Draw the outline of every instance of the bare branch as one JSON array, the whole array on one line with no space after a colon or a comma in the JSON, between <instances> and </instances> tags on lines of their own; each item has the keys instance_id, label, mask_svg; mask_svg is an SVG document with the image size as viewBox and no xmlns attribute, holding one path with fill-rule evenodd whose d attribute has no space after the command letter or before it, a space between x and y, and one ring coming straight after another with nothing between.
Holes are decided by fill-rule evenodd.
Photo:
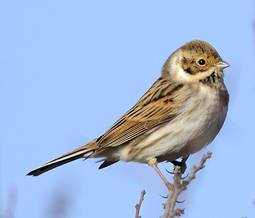
<instances>
[{"instance_id":1,"label":"bare branch","mask_svg":"<svg viewBox=\"0 0 255 218\"><path fill-rule=\"evenodd\" d=\"M171 186L173 190L169 190L169 194L166 203L164 204L164 208L165 210L163 215L162 218L171 218L178 217L184 214L184 209L176 208L175 210L176 203L178 202L178 198L181 193L185 190L187 189L187 187L191 181L196 178L195 177L197 172L204 168L206 160L207 161L210 157L211 159L212 154L213 153L209 152L208 153L204 155L198 165L193 167L190 174L187 179L182 179L181 167L177 166L175 167L174 172L173 182Z\"/></svg>"},{"instance_id":2,"label":"bare branch","mask_svg":"<svg viewBox=\"0 0 255 218\"><path fill-rule=\"evenodd\" d=\"M136 211L136 213L135 218L141 218L141 216L139 215L143 200L144 200L144 197L146 193L144 189L141 193L139 202L135 205Z\"/></svg>"}]
</instances>

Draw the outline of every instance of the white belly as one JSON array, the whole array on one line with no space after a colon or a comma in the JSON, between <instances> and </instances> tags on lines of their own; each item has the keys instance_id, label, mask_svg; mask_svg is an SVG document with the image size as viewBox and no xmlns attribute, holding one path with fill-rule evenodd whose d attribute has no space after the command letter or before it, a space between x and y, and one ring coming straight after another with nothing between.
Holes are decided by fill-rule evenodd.
<instances>
[{"instance_id":1,"label":"white belly","mask_svg":"<svg viewBox=\"0 0 255 218\"><path fill-rule=\"evenodd\" d=\"M212 92L209 87L203 87L186 102L180 115L168 123L154 131L137 144L130 143L119 151L119 159L126 161L131 161L146 162L149 158L164 156L168 160L173 160L181 156L186 156L199 150L213 140L218 133L224 122L227 110L227 105L223 105L218 91Z\"/></svg>"}]
</instances>

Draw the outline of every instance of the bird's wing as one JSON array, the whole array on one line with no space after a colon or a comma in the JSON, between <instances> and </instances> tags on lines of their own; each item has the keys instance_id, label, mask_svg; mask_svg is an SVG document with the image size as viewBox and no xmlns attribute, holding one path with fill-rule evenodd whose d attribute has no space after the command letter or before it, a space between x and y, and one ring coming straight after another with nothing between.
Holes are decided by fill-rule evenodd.
<instances>
[{"instance_id":1,"label":"bird's wing","mask_svg":"<svg viewBox=\"0 0 255 218\"><path fill-rule=\"evenodd\" d=\"M176 117L180 113L180 109L184 103L187 99L187 92L185 92L185 87L181 84L173 82L167 79L159 78L145 94L141 98L136 105L117 121L107 132L97 139L97 145L100 150L106 148L118 146L123 144L149 131L153 128L170 121Z\"/></svg>"}]
</instances>

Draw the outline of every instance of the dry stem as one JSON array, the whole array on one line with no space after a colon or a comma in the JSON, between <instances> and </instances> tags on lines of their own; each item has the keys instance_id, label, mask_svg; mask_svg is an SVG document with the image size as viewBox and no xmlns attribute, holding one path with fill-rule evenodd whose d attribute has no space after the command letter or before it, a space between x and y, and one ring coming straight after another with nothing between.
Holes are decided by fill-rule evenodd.
<instances>
[{"instance_id":1,"label":"dry stem","mask_svg":"<svg viewBox=\"0 0 255 218\"><path fill-rule=\"evenodd\" d=\"M141 193L139 202L135 205L136 211L136 213L135 218L141 218L141 216L139 215L143 200L144 200L144 196L146 193L144 189Z\"/></svg>"},{"instance_id":2,"label":"dry stem","mask_svg":"<svg viewBox=\"0 0 255 218\"><path fill-rule=\"evenodd\" d=\"M187 179L182 179L181 168L178 166L175 167L173 181L172 185L173 189L169 192L167 200L164 206L165 206L165 210L163 215L162 218L171 218L178 217L184 214L184 209L176 208L175 210L176 203L178 202L178 198L181 193L182 192L187 189L187 187L192 180L195 179L196 173L200 170L204 168L205 164L206 161L210 158L211 158L212 153L208 151L208 153L204 155L198 165L193 167L190 174Z\"/></svg>"}]
</instances>

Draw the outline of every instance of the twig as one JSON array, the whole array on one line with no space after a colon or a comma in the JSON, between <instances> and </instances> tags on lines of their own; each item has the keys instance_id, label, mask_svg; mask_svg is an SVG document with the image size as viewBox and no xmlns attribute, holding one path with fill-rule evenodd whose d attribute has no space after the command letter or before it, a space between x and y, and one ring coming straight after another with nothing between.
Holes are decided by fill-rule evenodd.
<instances>
[{"instance_id":1,"label":"twig","mask_svg":"<svg viewBox=\"0 0 255 218\"><path fill-rule=\"evenodd\" d=\"M146 193L144 189L141 193L139 202L135 205L136 211L136 213L135 218L141 218L141 216L139 215L143 200L144 200L144 197Z\"/></svg>"},{"instance_id":2,"label":"twig","mask_svg":"<svg viewBox=\"0 0 255 218\"><path fill-rule=\"evenodd\" d=\"M176 166L174 172L173 182L172 186L173 188L169 193L166 203L164 204L164 208L165 210L163 215L162 218L171 218L178 217L184 214L184 209L176 208L175 210L176 203L178 202L178 198L181 193L182 192L187 189L187 187L194 178L195 180L196 173L200 170L204 168L205 164L206 161L210 158L211 158L212 153L208 151L208 153L204 155L198 165L193 167L190 174L187 179L182 180L181 175L182 177L181 168L178 166Z\"/></svg>"}]
</instances>

